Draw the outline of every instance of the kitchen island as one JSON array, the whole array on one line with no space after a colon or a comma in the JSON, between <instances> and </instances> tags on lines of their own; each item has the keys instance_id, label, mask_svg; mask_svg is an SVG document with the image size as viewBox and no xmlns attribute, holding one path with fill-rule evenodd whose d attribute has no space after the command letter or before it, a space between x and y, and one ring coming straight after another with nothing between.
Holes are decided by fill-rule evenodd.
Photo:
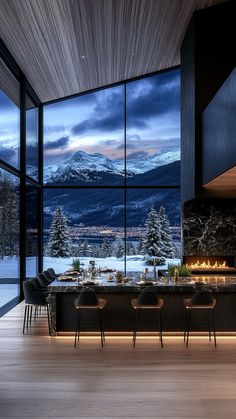
<instances>
[{"instance_id":1,"label":"kitchen island","mask_svg":"<svg viewBox=\"0 0 236 419\"><path fill-rule=\"evenodd\" d=\"M213 293L216 300L215 316L216 324L216 331L223 332L236 332L236 276L202 276L186 278L176 283L172 279L165 278L145 284L141 281L132 280L125 284L119 284L107 281L105 277L98 280L95 279L95 283L82 283L75 281L57 280L50 284L48 300L50 305L51 319L52 326L51 331L53 336L75 332L75 315L74 300L82 290L86 288L93 289L98 297L107 299L107 303L104 311L104 328L106 332L131 332L133 327L133 318L134 314L130 302L132 298L136 298L143 289L149 288L157 293L159 297L163 298L165 302L163 308L163 331L176 334L184 330L185 313L183 303L183 299L192 297L196 287L195 282L204 282L204 287ZM157 321L155 312L151 310L143 310L140 320L140 325L139 329L144 332L153 331L157 330ZM90 311L83 312L83 318L81 326L81 330L94 332L99 331L99 324L95 314ZM192 323L192 331L206 331L208 326L204 313L197 312L197 316L193 316Z\"/></svg>"}]
</instances>

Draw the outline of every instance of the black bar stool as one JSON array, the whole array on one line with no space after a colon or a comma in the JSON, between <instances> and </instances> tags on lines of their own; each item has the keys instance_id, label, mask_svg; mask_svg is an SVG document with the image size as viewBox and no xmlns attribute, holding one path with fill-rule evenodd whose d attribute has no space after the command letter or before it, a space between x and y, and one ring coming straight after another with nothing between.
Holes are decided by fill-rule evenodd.
<instances>
[{"instance_id":1,"label":"black bar stool","mask_svg":"<svg viewBox=\"0 0 236 419\"><path fill-rule=\"evenodd\" d=\"M47 295L43 290L41 291L37 290L32 282L33 281L28 280L23 282L23 288L25 300L25 308L24 312L23 329L23 335L25 332L25 328L28 332L29 326L31 326L32 318L32 314L33 306L37 312L39 308L43 306L46 307L47 312L48 326L48 331L49 335L51 334L50 319L49 307L46 299ZM35 316L36 318L36 313Z\"/></svg>"},{"instance_id":2,"label":"black bar stool","mask_svg":"<svg viewBox=\"0 0 236 419\"><path fill-rule=\"evenodd\" d=\"M99 314L100 331L101 341L101 346L103 349L103 345L105 341L105 333L103 327L103 310L108 300L104 299L97 298L95 293L91 290L85 290L80 293L80 294L78 298L74 301L75 305L76 313L76 325L74 343L74 347L76 347L77 340L79 343L80 332L81 318L82 310L97 310Z\"/></svg>"},{"instance_id":3,"label":"black bar stool","mask_svg":"<svg viewBox=\"0 0 236 419\"><path fill-rule=\"evenodd\" d=\"M158 319L158 328L161 346L163 349L162 327L162 319L161 310L163 306L164 302L164 300L158 297L156 293L151 291L145 290L139 295L140 296L136 299L131 299L131 304L134 310L135 316L134 316L133 339L133 347L135 347L136 343L137 330L139 317L139 313L143 310L152 310L157 311L158 315L157 317Z\"/></svg>"},{"instance_id":4,"label":"black bar stool","mask_svg":"<svg viewBox=\"0 0 236 419\"><path fill-rule=\"evenodd\" d=\"M188 347L191 321L191 314L192 310L197 311L203 310L208 313L208 325L209 341L211 341L211 321L212 319L212 328L215 348L217 346L216 342L215 323L214 309L216 304L216 299L212 297L210 292L206 291L199 291L201 292L196 292L192 299L184 299L183 302L186 312L185 322L184 339L185 344L186 342L186 347ZM211 319L210 318L211 315Z\"/></svg>"}]
</instances>

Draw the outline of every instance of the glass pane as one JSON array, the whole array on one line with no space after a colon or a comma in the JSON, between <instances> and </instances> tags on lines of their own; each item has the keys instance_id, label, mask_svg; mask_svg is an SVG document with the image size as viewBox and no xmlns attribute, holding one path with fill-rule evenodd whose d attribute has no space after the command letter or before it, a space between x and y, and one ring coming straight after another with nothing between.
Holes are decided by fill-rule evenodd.
<instances>
[{"instance_id":1,"label":"glass pane","mask_svg":"<svg viewBox=\"0 0 236 419\"><path fill-rule=\"evenodd\" d=\"M127 83L127 118L126 141L127 157L126 164L128 185L171 186L178 186L180 183L180 70L158 74L154 76Z\"/></svg>"},{"instance_id":2,"label":"glass pane","mask_svg":"<svg viewBox=\"0 0 236 419\"><path fill-rule=\"evenodd\" d=\"M164 267L175 258L180 263L180 191L171 189L141 189L127 190L126 211L127 228L126 233L126 241L127 257L126 266L127 272L136 271L142 272L146 268L153 272L153 257L155 257L158 265Z\"/></svg>"},{"instance_id":3,"label":"glass pane","mask_svg":"<svg viewBox=\"0 0 236 419\"><path fill-rule=\"evenodd\" d=\"M38 109L28 97L27 103L26 118L26 174L37 181L38 179Z\"/></svg>"},{"instance_id":4,"label":"glass pane","mask_svg":"<svg viewBox=\"0 0 236 419\"><path fill-rule=\"evenodd\" d=\"M17 82L1 60L0 61L0 134L0 159L11 165L18 169L19 167L20 134L20 111L19 107L20 97L20 87L18 82Z\"/></svg>"},{"instance_id":5,"label":"glass pane","mask_svg":"<svg viewBox=\"0 0 236 419\"><path fill-rule=\"evenodd\" d=\"M48 184L99 185L104 185L111 186L124 184L124 86L119 86L87 94L50 105L44 106L44 183Z\"/></svg>"},{"instance_id":6,"label":"glass pane","mask_svg":"<svg viewBox=\"0 0 236 419\"><path fill-rule=\"evenodd\" d=\"M6 304L14 298L19 296L19 179L3 170L0 168L0 309Z\"/></svg>"},{"instance_id":7,"label":"glass pane","mask_svg":"<svg viewBox=\"0 0 236 419\"><path fill-rule=\"evenodd\" d=\"M28 183L27 182L26 189L26 278L33 277L37 274L38 270L38 209L38 203L39 193L37 188Z\"/></svg>"},{"instance_id":8,"label":"glass pane","mask_svg":"<svg viewBox=\"0 0 236 419\"><path fill-rule=\"evenodd\" d=\"M73 258L78 258L84 269L88 269L88 264L91 259L95 260L97 268L104 268L116 269L124 271L124 191L113 189L52 189L44 191L44 268L53 267L57 273L65 271L71 267Z\"/></svg>"}]
</instances>

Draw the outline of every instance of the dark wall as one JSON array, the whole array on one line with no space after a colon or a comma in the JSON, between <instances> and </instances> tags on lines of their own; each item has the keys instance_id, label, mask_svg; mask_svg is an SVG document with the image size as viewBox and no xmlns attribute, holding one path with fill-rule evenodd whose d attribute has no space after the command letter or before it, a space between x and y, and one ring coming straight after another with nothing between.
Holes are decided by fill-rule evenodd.
<instances>
[{"instance_id":1,"label":"dark wall","mask_svg":"<svg viewBox=\"0 0 236 419\"><path fill-rule=\"evenodd\" d=\"M182 185L182 202L202 196L202 128L201 121L203 112L233 70L236 64L236 33L235 29L236 13L236 1L229 1L210 8L196 12L191 21L182 45L181 51L182 97L181 96L182 106L181 110L182 114L181 138L182 144Z\"/></svg>"},{"instance_id":2,"label":"dark wall","mask_svg":"<svg viewBox=\"0 0 236 419\"><path fill-rule=\"evenodd\" d=\"M184 256L236 256L236 199L214 200L205 200L196 200L185 203L184 208L183 237Z\"/></svg>"},{"instance_id":3,"label":"dark wall","mask_svg":"<svg viewBox=\"0 0 236 419\"><path fill-rule=\"evenodd\" d=\"M202 118L202 181L205 183L236 165L236 70L235 68L203 113Z\"/></svg>"}]
</instances>

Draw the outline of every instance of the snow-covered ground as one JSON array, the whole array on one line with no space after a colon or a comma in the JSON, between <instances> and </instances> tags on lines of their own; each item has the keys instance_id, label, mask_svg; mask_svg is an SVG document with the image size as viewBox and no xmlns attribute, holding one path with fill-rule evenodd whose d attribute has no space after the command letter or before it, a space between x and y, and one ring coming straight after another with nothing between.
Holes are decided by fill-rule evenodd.
<instances>
[{"instance_id":1,"label":"snow-covered ground","mask_svg":"<svg viewBox=\"0 0 236 419\"><path fill-rule=\"evenodd\" d=\"M19 285L17 284L1 284L0 282L0 307L1 307L6 304L14 298L18 296L19 294Z\"/></svg>"},{"instance_id":2,"label":"snow-covered ground","mask_svg":"<svg viewBox=\"0 0 236 419\"><path fill-rule=\"evenodd\" d=\"M79 257L80 262L83 264L83 268L87 269L90 260L95 260L96 267L105 267L117 270L124 271L124 258L117 259L116 257L100 258L83 257ZM53 267L56 273L64 272L72 267L73 257L67 258L60 258L44 257L44 269L51 267ZM127 271L132 272L138 271L143 272L144 267L148 267L151 271L153 269L150 265L146 265L144 259L143 255L137 255L133 256L126 256L126 267ZM168 264L168 263L179 264L181 260L177 259L166 259L165 265L158 266L157 269L166 269Z\"/></svg>"}]
</instances>

